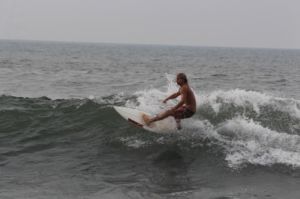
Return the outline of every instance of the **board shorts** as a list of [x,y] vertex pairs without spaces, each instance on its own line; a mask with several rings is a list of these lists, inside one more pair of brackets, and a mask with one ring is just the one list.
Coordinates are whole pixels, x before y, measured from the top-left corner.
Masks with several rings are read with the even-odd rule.
[[174,115],[175,119],[181,119],[188,118],[192,117],[195,113],[195,112],[191,110],[184,106],[181,106],[183,107],[178,107],[180,108],[176,109]]

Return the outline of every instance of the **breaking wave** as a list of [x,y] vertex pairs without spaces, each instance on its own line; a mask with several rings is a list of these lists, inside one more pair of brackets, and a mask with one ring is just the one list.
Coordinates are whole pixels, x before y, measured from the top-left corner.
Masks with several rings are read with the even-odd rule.
[[[9,96],[0,96],[0,137],[2,141],[2,155],[7,156],[22,154],[31,150],[43,150],[77,140],[88,143],[103,144],[115,144],[135,149],[160,146],[174,143],[188,150],[199,147],[218,147],[216,152],[224,155],[224,160],[231,168],[238,168],[248,164],[268,166],[279,164],[300,168],[300,103],[297,99],[282,98],[259,92],[238,89],[207,92],[195,91],[197,99],[197,113],[193,118],[182,121],[183,130],[166,135],[149,133],[131,126],[125,121],[113,110],[112,105],[118,105],[132,107],[154,114],[167,109],[176,104],[175,100],[166,105],[161,103],[163,98],[178,89],[172,80],[173,76],[167,75],[168,85],[160,89],[152,88],[136,92],[132,96],[122,93],[97,99],[90,97],[90,99],[59,99],[53,100],[46,97],[36,98],[28,98]],[[11,142],[15,147],[11,148]]]

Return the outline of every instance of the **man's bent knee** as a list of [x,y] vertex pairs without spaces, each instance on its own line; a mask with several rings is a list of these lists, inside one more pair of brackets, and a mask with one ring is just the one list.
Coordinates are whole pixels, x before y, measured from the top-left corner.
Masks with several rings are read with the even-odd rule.
[[167,111],[168,115],[174,116],[175,114],[175,110],[171,110],[173,109]]

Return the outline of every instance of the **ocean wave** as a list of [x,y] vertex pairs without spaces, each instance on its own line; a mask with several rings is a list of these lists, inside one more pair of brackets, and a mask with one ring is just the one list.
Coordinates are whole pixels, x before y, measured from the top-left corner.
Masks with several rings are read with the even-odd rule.
[[231,167],[239,166],[243,164],[248,163],[262,165],[268,165],[279,164],[290,165],[296,167],[300,167],[300,136],[288,134],[283,132],[277,132],[264,127],[250,119],[247,120],[242,118],[236,118],[226,122],[220,126],[217,130],[223,137],[222,141],[227,151],[226,154],[226,159]]
[[[196,114],[192,119],[182,120],[184,131],[179,133],[186,135],[177,137],[176,139],[183,139],[187,142],[194,142],[195,138],[198,140],[196,146],[203,141],[208,139],[210,143],[219,145],[225,155],[225,159],[230,167],[239,167],[247,164],[262,165],[267,166],[277,164],[288,165],[294,167],[300,167],[300,119],[299,115],[300,105],[300,101],[295,99],[278,97],[268,94],[255,91],[250,91],[239,89],[232,89],[234,90],[222,91],[222,90],[205,93],[195,91],[198,104]],[[139,91],[135,93],[136,97],[134,101],[127,101],[126,106],[137,108],[152,114],[156,114],[176,104],[176,99],[167,105],[161,103],[163,98],[178,89],[172,79],[175,77],[167,76],[169,83],[164,92],[163,90],[153,88],[148,90]],[[141,140],[135,138],[123,140],[130,147],[143,147],[150,144]],[[154,140],[154,145],[159,142]],[[191,147],[196,145],[191,143]]]
[[51,99],[46,97],[36,98],[28,98],[9,96],[0,96],[0,136],[3,142],[13,143],[18,149],[11,149],[7,146],[8,152],[4,150],[3,154],[20,154],[30,149],[39,150],[46,147],[34,147],[39,146],[56,147],[51,143],[62,144],[73,141],[92,142],[98,142],[103,144],[124,146],[135,149],[152,147],[177,145],[190,151],[198,147],[218,148],[217,153],[224,153],[224,159],[230,167],[234,168],[249,164],[269,166],[269,165],[280,164],[296,167],[300,167],[300,133],[299,100],[275,97],[271,95],[254,91],[249,91],[238,89],[205,93],[195,91],[198,103],[196,115],[192,118],[182,121],[183,130],[172,135],[150,134],[132,126],[125,121],[113,110],[112,106],[117,105],[132,107],[154,114],[158,113],[169,108],[177,103],[175,99],[166,105],[160,102],[164,97],[177,90],[177,88],[170,75],[170,82],[165,90],[153,88],[136,92],[132,95],[121,93],[104,97],[98,99],[92,96],[85,99]]

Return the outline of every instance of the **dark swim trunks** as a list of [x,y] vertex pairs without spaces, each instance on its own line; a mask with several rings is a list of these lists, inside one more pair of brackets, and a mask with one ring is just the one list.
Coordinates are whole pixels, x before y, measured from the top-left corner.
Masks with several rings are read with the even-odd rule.
[[195,112],[194,112],[186,107],[184,106],[181,107],[175,110],[175,114],[174,115],[175,119],[181,119],[188,118],[193,116]]

